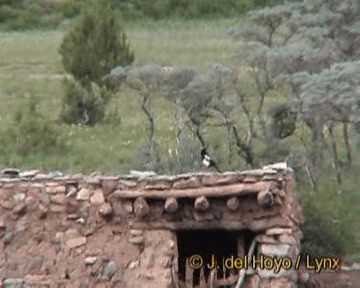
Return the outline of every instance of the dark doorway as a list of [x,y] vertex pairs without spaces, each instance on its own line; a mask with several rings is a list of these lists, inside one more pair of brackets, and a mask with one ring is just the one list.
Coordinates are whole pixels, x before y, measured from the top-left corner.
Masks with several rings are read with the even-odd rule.
[[[186,230],[177,232],[178,252],[179,257],[178,261],[179,265],[178,269],[178,274],[180,283],[184,283],[185,279],[186,263],[187,259],[194,255],[198,255],[202,256],[205,277],[207,281],[211,270],[207,267],[207,263],[211,266],[214,257],[217,261],[217,279],[228,278],[230,274],[237,275],[239,271],[235,270],[224,270],[222,264],[224,259],[232,256],[236,257],[240,256],[242,257],[248,253],[251,243],[256,235],[255,233],[249,230],[234,231],[220,230]],[[200,275],[200,269],[195,269],[193,276],[193,284],[195,288],[199,285]],[[230,286],[221,286],[224,287],[232,287]],[[255,249],[255,254],[257,253]]]
[[[237,257],[237,246],[238,244],[237,239],[238,231],[214,230],[210,231],[198,230],[193,231],[181,231],[177,233],[178,248],[179,256],[179,280],[185,280],[185,272],[187,259],[194,255],[200,255],[203,260],[203,265],[206,279],[208,278],[210,271],[207,266],[208,263],[211,266],[214,257],[217,261],[218,270],[217,274],[219,278],[227,277],[230,271],[223,271],[222,260],[232,256]],[[196,269],[194,272],[194,285],[199,285],[200,269]]]

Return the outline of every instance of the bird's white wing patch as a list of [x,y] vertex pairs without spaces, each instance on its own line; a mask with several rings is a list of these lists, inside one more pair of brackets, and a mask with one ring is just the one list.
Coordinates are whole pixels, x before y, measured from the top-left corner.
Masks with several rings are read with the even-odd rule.
[[202,161],[203,165],[207,167],[211,166],[210,165],[210,161],[211,160],[207,159],[211,157],[206,157],[206,155]]

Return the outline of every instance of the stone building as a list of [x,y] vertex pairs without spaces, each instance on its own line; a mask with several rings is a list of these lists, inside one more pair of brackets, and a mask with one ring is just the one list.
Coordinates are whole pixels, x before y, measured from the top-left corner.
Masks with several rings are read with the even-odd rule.
[[[154,174],[134,171],[131,175],[105,175],[99,172],[88,175],[63,175],[59,173],[45,174],[38,171],[23,172],[7,169],[0,176],[0,287],[110,287],[133,288],[220,287],[298,287],[298,278],[296,268],[300,246],[302,214],[294,193],[294,181],[290,172],[268,169],[221,173],[199,173],[170,176],[158,176]],[[217,261],[214,269],[212,269],[213,260]]]

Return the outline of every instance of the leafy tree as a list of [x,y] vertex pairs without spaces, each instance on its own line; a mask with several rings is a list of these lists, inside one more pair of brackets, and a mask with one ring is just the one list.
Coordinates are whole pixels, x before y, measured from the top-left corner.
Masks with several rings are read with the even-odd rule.
[[[320,192],[306,194],[307,184],[302,177],[298,179],[303,190],[301,194],[305,217],[303,252],[321,255],[331,252],[338,254],[349,252],[354,236],[351,218],[352,212],[351,198],[356,189],[350,186],[354,179],[350,176],[357,167],[353,160],[351,129],[359,127],[360,118],[359,79],[360,3],[356,0],[341,1],[337,0],[320,0],[312,1],[289,1],[284,4],[251,12],[249,24],[242,23],[241,28],[232,30],[232,36],[242,39],[238,62],[253,71],[260,93],[270,87],[283,87],[283,93],[288,93],[286,106],[280,105],[271,109],[272,123],[272,132],[278,132],[293,125],[291,120],[296,119],[296,129],[289,140],[291,144],[301,142],[303,146],[293,145],[291,149],[296,155],[297,166],[302,166],[312,186],[312,190]],[[334,179],[328,176],[332,169],[336,173]],[[339,196],[338,192],[347,191],[351,192],[346,195]],[[342,173],[345,165],[353,169],[346,169],[347,173]],[[342,150],[345,150],[345,161],[342,161]],[[279,145],[287,141],[278,139]]]
[[[356,123],[358,109],[354,112],[351,107],[358,107],[356,91],[358,84],[356,80],[356,74],[346,73],[354,70],[357,65],[355,61],[360,57],[359,45],[360,37],[360,8],[357,0],[341,1],[337,0],[329,1],[316,0],[318,1],[297,1],[287,2],[283,5],[265,8],[250,13],[250,23],[232,31],[234,36],[244,39],[241,46],[240,64],[252,67],[260,96],[264,95],[281,80],[285,80],[291,86],[291,91],[294,96],[292,103],[292,111],[297,114],[297,119],[307,126],[310,133],[310,142],[305,141],[308,157],[306,168],[315,189],[320,176],[325,148],[324,127],[328,127],[334,164],[339,185],[341,181],[339,174],[339,164],[335,139],[332,135],[336,126],[342,125],[345,148],[347,152],[347,162],[351,164],[351,157],[349,123]],[[343,77],[339,77],[343,82],[334,80],[340,72]],[[332,65],[341,62],[345,64],[332,67]],[[260,124],[265,123],[260,119]]]
[[66,122],[92,124],[102,120],[104,115],[104,110],[108,99],[105,96],[97,97],[93,89],[94,84],[102,89],[107,85],[103,80],[105,75],[109,73],[111,69],[117,66],[126,66],[130,64],[134,61],[134,54],[130,49],[125,33],[117,21],[116,16],[107,0],[94,0],[88,5],[84,6],[82,14],[79,20],[67,33],[60,48],[60,52],[65,70],[72,75],[74,80],[80,84],[71,83],[70,81],[65,82],[66,90],[64,101],[64,108],[62,114],[62,119]]

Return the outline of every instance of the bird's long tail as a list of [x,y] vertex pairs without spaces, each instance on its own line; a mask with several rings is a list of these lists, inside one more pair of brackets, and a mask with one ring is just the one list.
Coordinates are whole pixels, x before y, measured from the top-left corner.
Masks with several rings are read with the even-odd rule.
[[214,168],[218,171],[216,172],[222,173],[222,172],[215,163],[214,166]]

